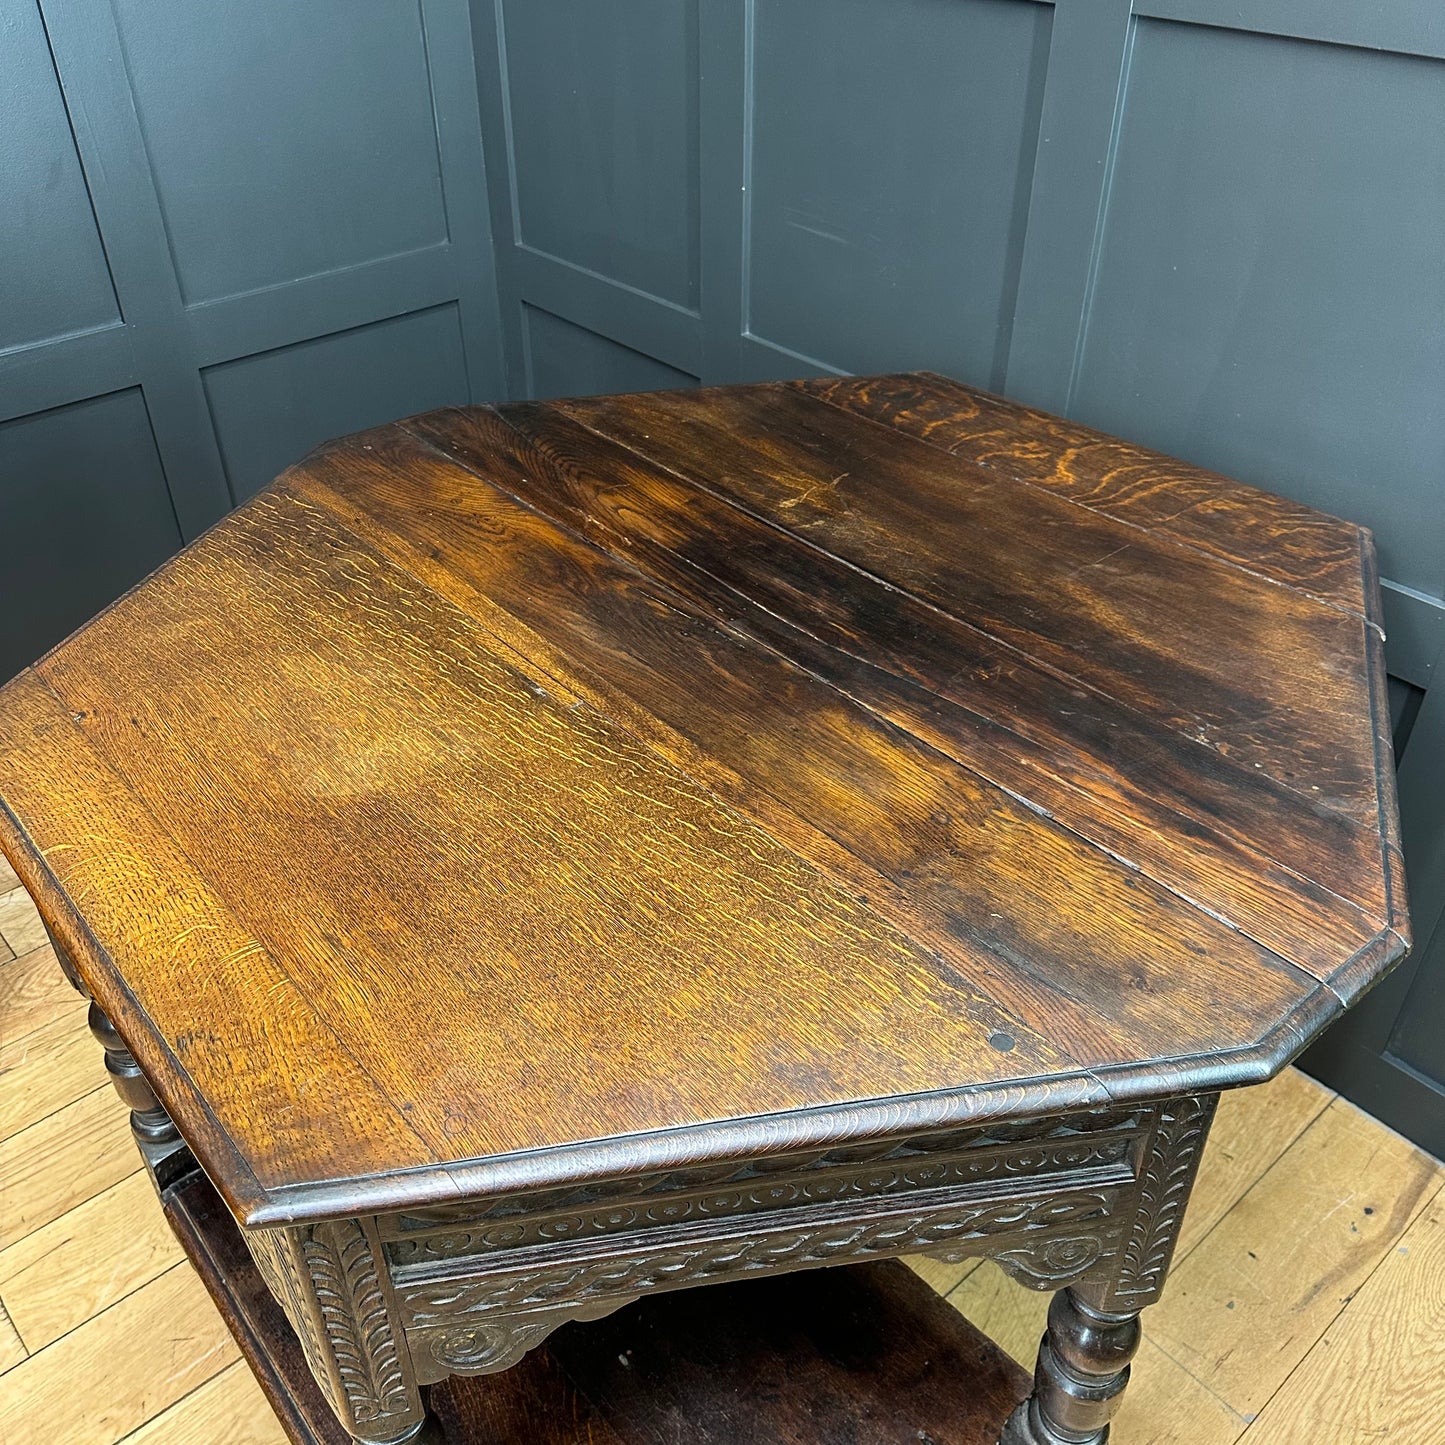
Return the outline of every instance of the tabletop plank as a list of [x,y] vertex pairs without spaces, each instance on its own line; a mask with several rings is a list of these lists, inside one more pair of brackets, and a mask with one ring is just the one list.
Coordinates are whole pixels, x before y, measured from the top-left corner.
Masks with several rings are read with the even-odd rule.
[[[549,407],[513,406],[496,419],[487,411],[441,413],[410,426],[459,461],[687,597],[704,617],[722,617],[921,739],[1013,792],[1188,898],[1209,897],[1213,908],[1255,938],[1323,978],[1336,960],[1366,945],[1389,920],[1389,902],[1379,862],[1380,836],[1190,738],[1148,727],[1138,715],[1029,663],[1028,659],[864,576],[569,422]],[[387,516],[392,526],[429,526],[427,518],[405,518],[407,481],[398,478]],[[466,508],[452,507],[431,531],[467,524]],[[425,463],[409,454],[395,463],[398,474]]]
[[1051,490],[1113,518],[1140,526],[1365,617],[1374,615],[1360,567],[1361,528],[1314,509],[1065,419],[1008,401],[936,374],[926,372],[876,377],[823,378],[789,384],[811,396],[924,439],[959,458]]
[[[405,564],[428,558],[471,587],[449,595],[465,606],[489,599],[486,621],[540,670],[616,718],[816,864],[868,893],[871,904],[1090,1068],[1124,1062],[1144,1038],[1156,1049],[1198,1052],[1219,1047],[1245,1015],[1256,1023],[1277,1015],[1297,986],[1292,970],[1230,929],[1142,882],[1137,874],[784,659],[712,624],[684,602],[514,502],[504,492],[412,447],[377,437],[363,462],[318,458],[286,479],[315,498],[350,497],[349,525],[383,524],[370,538]],[[505,456],[493,453],[484,469],[496,476]],[[496,609],[525,625],[509,629]],[[400,552],[385,532],[411,544]],[[427,580],[447,588],[434,568]]]
[[[553,698],[509,668],[462,613],[367,548],[324,512],[278,493],[255,502],[41,666],[95,748],[167,831],[432,1149],[455,1161],[686,1124],[1064,1073],[1077,1067],[964,978],[606,718]],[[271,1005],[266,991],[239,980],[224,1019],[261,1020]]]
[[1380,811],[1361,618],[1036,488],[1014,486],[999,474],[944,455],[937,448],[784,387],[763,395],[757,388],[718,388],[704,407],[679,403],[672,392],[563,402],[558,409],[671,469],[695,486],[728,496],[842,559],[1144,713],[1163,726],[1192,735],[1378,831]]
[[[435,1156],[391,1110],[373,1081],[360,1070],[250,930],[244,927],[121,779],[92,751],[54,693],[32,672],[8,684],[0,717],[0,828],[21,876],[51,920],[69,925],[77,907],[85,908],[84,928],[65,928],[86,984],[119,1027],[174,1118],[186,1120],[188,1141],[239,1211],[246,1211],[272,1187],[305,1170],[330,1175],[435,1163]],[[141,727],[123,710],[105,713],[139,741]],[[175,807],[185,809],[172,780],[168,788]],[[204,708],[191,723],[208,727]]]

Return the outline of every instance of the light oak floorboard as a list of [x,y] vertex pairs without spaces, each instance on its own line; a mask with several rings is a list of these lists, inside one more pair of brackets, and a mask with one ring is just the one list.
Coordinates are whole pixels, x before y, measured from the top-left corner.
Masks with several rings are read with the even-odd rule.
[[947,1295],[947,1300],[1002,1349],[1029,1369],[1033,1368],[1052,1293],[1036,1291],[1022,1287],[991,1262],[984,1262]]
[[27,1357],[27,1352],[24,1345],[2,1305],[0,1305],[0,1375]]
[[19,880],[8,860],[0,854],[0,893],[6,893],[21,885]]
[[47,936],[31,898],[22,887],[16,886],[0,895],[0,936],[15,956],[24,955],[47,944]]
[[181,1264],[0,1377],[0,1420],[5,1421],[5,1445],[113,1445],[239,1358],[239,1350],[190,1265]]
[[1187,1211],[1175,1259],[1176,1268],[1310,1124],[1320,1116],[1336,1095],[1314,1080],[1291,1067],[1266,1085],[1229,1091],[1222,1095]]
[[125,1107],[108,1084],[57,1111],[0,1144],[0,1249],[5,1249],[134,1172],[138,1155],[130,1135]]
[[166,1220],[148,1175],[141,1169],[0,1252],[0,1294],[27,1349],[34,1353],[152,1280],[185,1257]]
[[124,1439],[124,1445],[198,1445],[199,1441],[228,1445],[288,1445],[287,1438],[244,1360],[231,1366]]
[[1244,1445],[1293,1445],[1306,1441],[1388,1441],[1390,1445],[1441,1445],[1445,1440],[1445,1195],[1437,1194],[1355,1297],[1338,1323],[1323,1336],[1246,1433]]
[[9,1046],[58,1019],[74,1014],[82,1001],[65,978],[49,945],[0,966],[0,1045]]
[[102,1052],[85,1026],[86,1003],[71,991],[72,1006],[25,1036],[0,1047],[0,1142],[107,1083]]
[[924,1255],[904,1257],[903,1262],[935,1290],[938,1294],[946,1296],[983,1263],[975,1258],[956,1263],[950,1263]]
[[1336,1099],[1172,1274],[1162,1301],[1146,1314],[1146,1329],[1161,1348],[1247,1420],[1259,1411],[1334,1321],[1349,1300],[1445,1180],[1445,1167],[1345,1102]]

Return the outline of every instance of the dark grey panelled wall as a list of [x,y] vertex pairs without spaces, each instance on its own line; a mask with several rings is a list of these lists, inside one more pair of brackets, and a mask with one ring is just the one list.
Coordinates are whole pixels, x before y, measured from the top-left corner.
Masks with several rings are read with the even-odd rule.
[[499,394],[502,381],[469,14],[464,0],[249,0],[244,4],[186,5],[139,0],[0,0],[0,677],[9,676],[322,438],[427,407]]
[[1312,1057],[1330,1080],[1445,1153],[1445,699],[1434,682],[1445,626],[1445,7],[1427,0],[881,0],[471,0],[264,0],[201,6],[131,0],[0,0],[0,188],[0,674],[12,671],[322,436],[454,399],[660,387],[821,372],[928,366],[1074,416],[1355,518],[1376,528],[1384,571],[1417,956]]

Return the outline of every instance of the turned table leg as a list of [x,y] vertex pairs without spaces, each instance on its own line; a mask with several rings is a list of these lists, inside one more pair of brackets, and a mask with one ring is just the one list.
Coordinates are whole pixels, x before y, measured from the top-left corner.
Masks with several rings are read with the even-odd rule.
[[428,1413],[422,1421],[401,1434],[382,1437],[370,1436],[353,1436],[354,1445],[445,1445],[445,1438],[441,1429],[434,1416]]
[[1129,1378],[1129,1363],[1140,1341],[1139,1314],[1097,1310],[1080,1297],[1081,1291],[1070,1287],[1055,1294],[1049,1311],[1047,1332],[1041,1343],[1032,1397],[1010,1418],[1000,1445],[1104,1445],[1109,1435],[1108,1421]]
[[1175,1099],[1162,1107],[1137,1156],[1137,1184],[1125,1203],[1127,1226],[1117,1257],[1107,1270],[1084,1278],[1054,1295],[1039,1353],[1033,1394],[1010,1416],[999,1445],[1106,1445],[1110,1421],[1129,1378],[1130,1364],[1140,1342],[1140,1310],[1156,1301],[1162,1292],[1218,1096],[1200,1095]]
[[190,1159],[184,1141],[112,1022],[93,999],[89,1005],[88,1022],[92,1035],[104,1048],[104,1061],[116,1091],[131,1110],[130,1120],[131,1130],[149,1170],[158,1187],[164,1188],[189,1167]]

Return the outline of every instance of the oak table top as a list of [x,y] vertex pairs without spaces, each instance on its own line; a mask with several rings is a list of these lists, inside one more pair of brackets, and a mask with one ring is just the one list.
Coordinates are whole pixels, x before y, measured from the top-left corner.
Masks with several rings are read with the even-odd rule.
[[74,967],[239,1222],[252,1229],[334,1221],[699,1166],[1212,1093],[1272,1075],[1408,947],[1372,540],[1360,527],[936,376],[915,374],[442,410],[324,445],[0,692],[0,842]]

